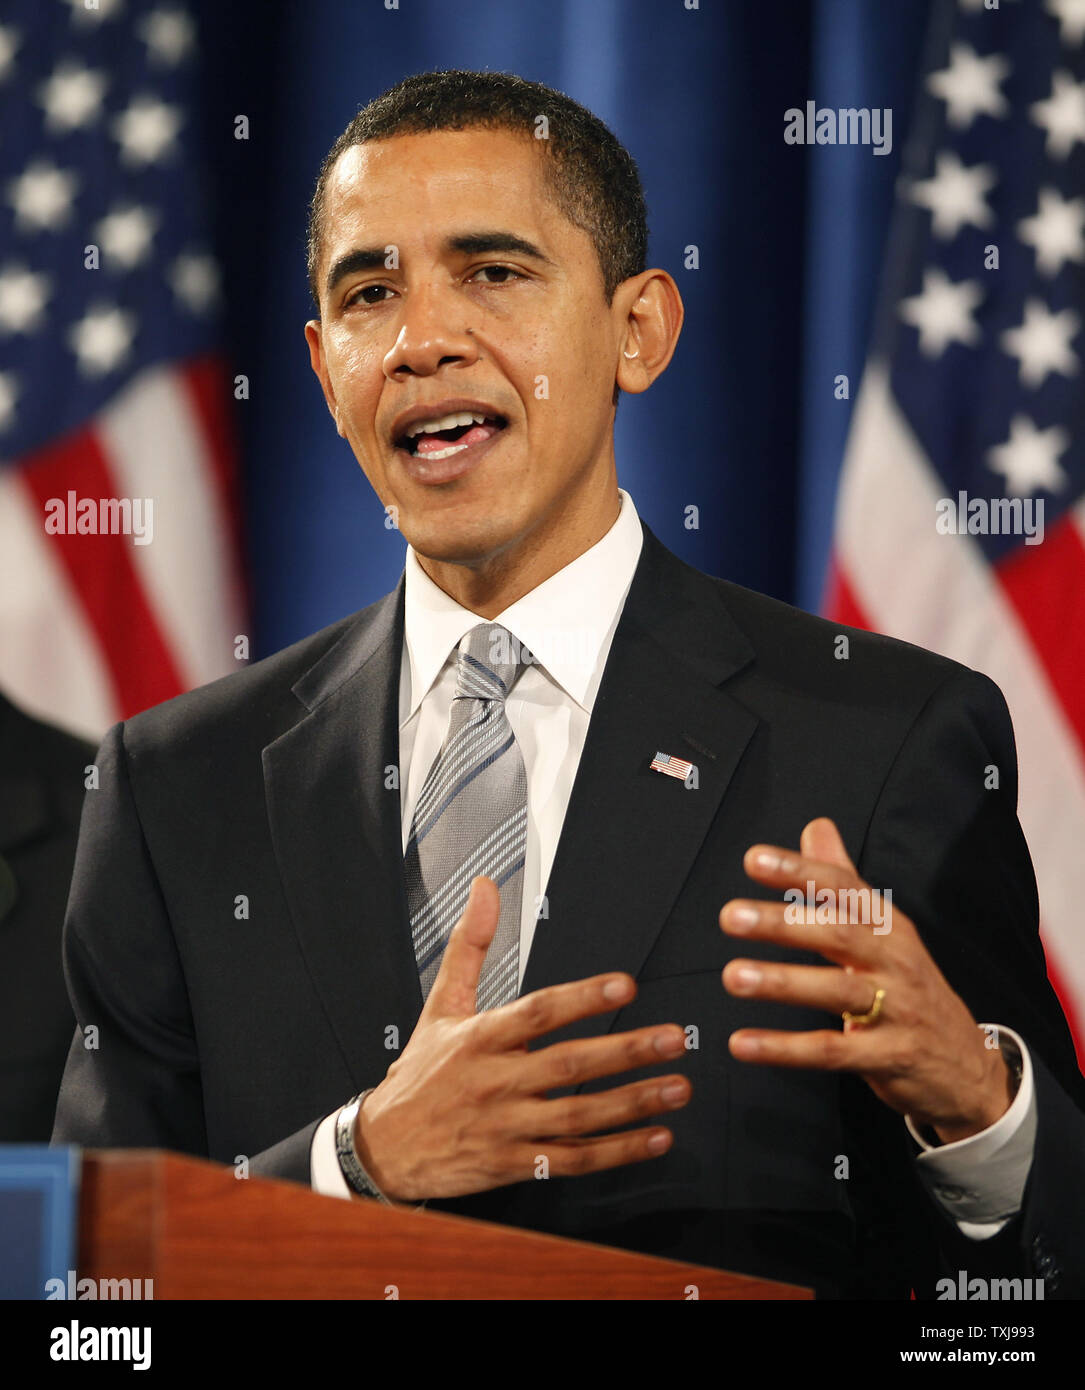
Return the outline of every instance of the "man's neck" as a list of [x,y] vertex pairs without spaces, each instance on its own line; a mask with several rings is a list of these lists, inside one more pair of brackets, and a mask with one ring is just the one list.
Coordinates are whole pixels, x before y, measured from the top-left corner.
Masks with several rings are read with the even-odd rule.
[[564,521],[547,528],[544,534],[534,533],[518,544],[477,564],[455,563],[437,560],[416,553],[421,568],[434,583],[464,608],[489,621],[593,547],[609,532],[620,514],[620,498],[614,486],[612,505],[600,509],[590,524],[570,530]]

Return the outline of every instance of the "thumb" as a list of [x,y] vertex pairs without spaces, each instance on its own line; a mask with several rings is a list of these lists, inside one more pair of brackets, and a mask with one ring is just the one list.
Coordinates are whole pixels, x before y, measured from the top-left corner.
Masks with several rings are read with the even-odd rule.
[[849,856],[835,823],[830,818],[822,817],[810,821],[803,830],[800,840],[800,851],[804,857],[847,868],[857,875],[857,871]]
[[468,899],[463,912],[450,933],[436,978],[428,996],[420,1018],[438,1016],[466,1016],[475,1013],[476,995],[483,962],[497,928],[500,912],[500,893],[493,880],[484,876],[476,876],[471,883]]

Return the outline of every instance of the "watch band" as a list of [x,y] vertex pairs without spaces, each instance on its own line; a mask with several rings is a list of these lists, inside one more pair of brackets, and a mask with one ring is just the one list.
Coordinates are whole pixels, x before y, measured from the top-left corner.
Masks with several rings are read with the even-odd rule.
[[354,1139],[355,1122],[362,1103],[374,1088],[370,1088],[353,1098],[339,1112],[336,1122],[336,1149],[341,1171],[348,1185],[357,1194],[373,1198],[389,1205],[394,1205],[378,1187],[366,1171],[358,1155]]

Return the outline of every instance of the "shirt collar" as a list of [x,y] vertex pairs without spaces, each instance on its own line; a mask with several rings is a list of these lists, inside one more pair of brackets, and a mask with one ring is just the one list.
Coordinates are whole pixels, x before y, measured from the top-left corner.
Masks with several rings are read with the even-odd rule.
[[[611,638],[638,562],[644,535],[631,496],[619,488],[620,513],[612,528],[593,546],[495,617],[531,654],[533,659],[590,715],[600,679],[600,654]],[[405,640],[410,682],[410,696],[401,702],[401,726],[415,713],[462,637],[484,619],[457,603],[427,576],[412,548],[408,546],[405,567]]]

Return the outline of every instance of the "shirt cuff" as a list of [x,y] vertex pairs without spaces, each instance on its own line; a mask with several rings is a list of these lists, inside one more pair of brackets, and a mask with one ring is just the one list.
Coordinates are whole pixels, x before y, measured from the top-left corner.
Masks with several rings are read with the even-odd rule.
[[965,1139],[938,1146],[926,1141],[908,1116],[905,1124],[922,1151],[916,1158],[919,1177],[930,1194],[956,1222],[963,1235],[981,1240],[993,1236],[1019,1212],[1032,1161],[1037,1123],[1035,1089],[1029,1052],[1019,1034],[1003,1026],[980,1024],[986,1031],[995,1026],[1001,1051],[1011,1064],[1020,1060],[1021,1074],[1017,1095],[1005,1114],[987,1129]]
[[315,1132],[310,1146],[311,1188],[319,1194],[350,1199],[352,1194],[340,1167],[336,1147],[336,1123],[339,1110],[322,1119]]

